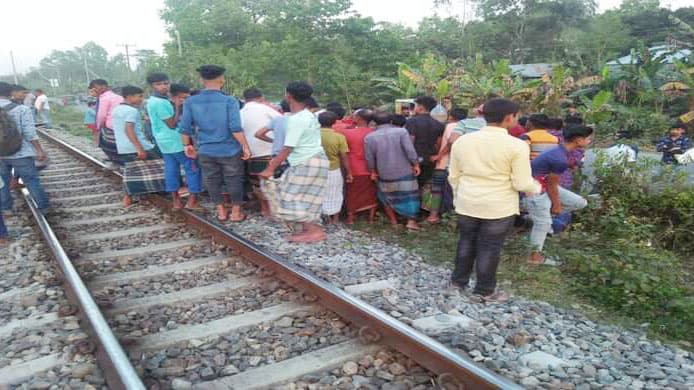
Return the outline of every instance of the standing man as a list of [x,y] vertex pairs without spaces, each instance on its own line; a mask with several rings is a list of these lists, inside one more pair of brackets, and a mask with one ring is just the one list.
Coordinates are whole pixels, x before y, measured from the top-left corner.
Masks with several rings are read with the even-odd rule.
[[415,99],[414,117],[410,118],[405,126],[409,133],[419,158],[421,173],[418,177],[419,188],[422,195],[431,194],[431,182],[441,140],[445,126],[430,115],[430,111],[437,105],[437,100],[430,96],[423,96]]
[[[280,153],[271,160],[268,166],[259,176],[265,179],[262,183],[263,190],[269,201],[273,214],[284,221],[301,223],[302,231],[291,234],[288,241],[309,243],[323,241],[326,237],[323,227],[319,225],[324,194],[328,178],[329,162],[321,144],[320,126],[315,116],[306,106],[314,90],[307,82],[291,82],[286,89],[285,98],[289,105],[292,115],[288,117],[284,145]],[[289,166],[278,179],[270,179],[275,175],[275,170],[283,164],[287,159]]]
[[339,132],[345,136],[349,150],[347,154],[351,173],[353,180],[351,183],[346,183],[346,202],[347,215],[346,224],[353,224],[357,213],[368,210],[369,214],[368,220],[371,224],[375,217],[375,213],[378,205],[377,201],[375,184],[370,178],[370,173],[368,169],[364,151],[364,138],[374,130],[369,125],[372,119],[372,111],[367,109],[358,109],[352,116],[356,127],[345,129]]
[[89,86],[90,94],[93,93],[98,99],[96,109],[97,114],[96,119],[96,127],[99,132],[99,146],[102,150],[113,163],[118,163],[118,152],[114,135],[112,114],[114,109],[123,102],[123,97],[111,91],[106,81],[102,79],[95,79],[90,82]]
[[530,147],[530,159],[533,160],[542,153],[548,150],[555,148],[559,145],[559,139],[549,131],[552,126],[552,120],[545,113],[531,114],[527,122],[527,132],[519,137],[521,139],[527,142]]
[[38,119],[46,128],[52,128],[50,117],[50,106],[48,100],[48,98],[45,94],[40,88],[35,90],[36,99],[34,103]]
[[182,104],[185,98],[174,97],[169,101],[170,84],[168,76],[163,73],[152,73],[146,78],[153,91],[147,102],[146,109],[151,123],[152,133],[163,156],[165,177],[165,191],[172,194],[173,210],[181,210],[183,206],[179,193],[181,186],[180,172],[182,166],[185,172],[189,195],[185,208],[194,209],[199,207],[198,197],[201,191],[201,172],[196,161],[185,156],[184,149],[178,126]]
[[458,223],[460,234],[457,251],[455,268],[451,277],[452,285],[466,290],[474,267],[476,271],[476,283],[473,293],[481,296],[484,301],[495,302],[505,302],[510,298],[504,291],[496,291],[496,275],[503,243],[519,212],[519,192],[539,193],[542,187],[532,178],[529,157],[529,148],[526,143],[508,134],[508,130],[516,125],[519,106],[508,99],[492,99],[484,104],[484,116],[488,125],[476,132],[461,136],[453,145],[450,157],[450,170],[448,179],[453,189],[455,210],[459,215]]
[[270,217],[270,211],[268,202],[261,190],[260,185],[260,179],[258,174],[266,169],[268,164],[272,157],[272,143],[256,138],[256,134],[260,129],[269,127],[274,119],[282,116],[280,113],[267,104],[260,90],[256,88],[250,88],[243,92],[245,104],[240,113],[244,134],[248,142],[251,154],[251,158],[246,163],[247,172],[255,195],[260,203],[261,213],[264,217]]
[[9,155],[0,156],[0,176],[5,184],[0,191],[0,206],[3,212],[12,212],[12,198],[9,184],[11,181],[13,168],[16,175],[20,177],[36,202],[39,209],[44,210],[49,208],[48,198],[41,185],[35,161],[45,161],[47,157],[40,144],[36,131],[34,119],[30,108],[23,105],[19,105],[10,101],[12,86],[0,81],[0,109],[6,110],[6,115],[12,123],[3,123],[3,127],[14,125],[22,136],[22,141],[19,150]]
[[420,198],[417,177],[420,173],[419,159],[408,133],[404,128],[391,124],[392,119],[391,115],[385,112],[377,112],[372,116],[377,128],[365,137],[365,156],[371,179],[377,183],[377,192],[378,198],[384,206],[386,215],[394,228],[398,225],[396,214],[408,219],[406,227],[411,230],[419,230],[416,220],[420,207]]
[[560,186],[561,175],[571,168],[570,153],[576,150],[582,150],[592,142],[593,128],[582,126],[571,126],[564,130],[564,143],[552,149],[542,153],[532,161],[532,169],[533,175],[542,185],[542,192],[538,195],[528,195],[524,200],[529,216],[533,222],[530,238],[532,250],[528,263],[536,265],[543,264],[545,260],[543,256],[542,251],[547,234],[552,231],[552,216],[579,210],[587,207],[587,201],[582,197]]
[[[221,223],[226,221],[241,222],[246,218],[242,210],[243,194],[244,161],[249,159],[251,154],[241,123],[239,104],[238,100],[223,93],[222,88],[225,83],[224,73],[226,68],[214,65],[203,65],[197,69],[200,75],[204,89],[199,94],[189,97],[184,105],[180,125],[185,154],[189,158],[193,159],[197,158],[201,166],[205,185],[217,209],[217,218]],[[223,191],[230,194],[231,212],[230,217],[222,196]],[[195,147],[192,143],[192,138],[195,133]]]

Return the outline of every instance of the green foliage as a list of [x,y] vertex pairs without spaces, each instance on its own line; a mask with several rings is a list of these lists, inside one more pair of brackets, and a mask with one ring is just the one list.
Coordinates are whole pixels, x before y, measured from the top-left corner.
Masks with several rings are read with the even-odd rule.
[[611,104],[613,95],[611,92],[603,90],[599,92],[591,99],[585,96],[580,97],[582,105],[581,111],[587,123],[592,124],[604,122],[609,119],[613,112]]
[[635,164],[606,164],[603,156],[596,161],[596,179],[601,198],[600,206],[583,213],[566,240],[562,240],[561,257],[566,260],[566,270],[576,276],[575,288],[594,301],[619,313],[643,321],[651,321],[658,325],[653,331],[675,337],[691,339],[694,331],[694,310],[690,271],[694,266],[690,257],[694,250],[694,244],[691,239],[694,234],[694,191],[686,182],[686,175],[674,169],[661,169],[657,162],[643,160]]

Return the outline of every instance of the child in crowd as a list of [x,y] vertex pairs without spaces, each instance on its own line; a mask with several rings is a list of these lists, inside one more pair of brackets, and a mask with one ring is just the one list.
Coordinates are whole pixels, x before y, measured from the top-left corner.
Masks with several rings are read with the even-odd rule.
[[691,139],[685,136],[685,131],[682,125],[678,124],[670,129],[669,134],[658,142],[656,147],[658,152],[662,152],[662,163],[667,164],[678,164],[677,155],[684,154],[689,149],[693,147]]
[[332,129],[338,119],[338,115],[330,111],[325,111],[318,116],[318,120],[321,126],[321,140],[322,146],[329,160],[329,166],[326,193],[325,191],[322,207],[322,213],[328,217],[328,223],[337,223],[339,219],[339,212],[341,211],[344,198],[343,191],[343,182],[352,183],[353,179],[347,155],[349,150],[345,136]]
[[543,152],[557,147],[560,142],[558,138],[550,133],[550,130],[553,124],[551,119],[547,115],[539,113],[541,114],[532,114],[528,119],[526,126],[528,130],[525,134],[521,135],[519,138],[527,142],[530,147],[530,159],[533,160]]
[[92,132],[93,141],[95,146],[98,146],[99,136],[99,132],[96,126],[96,101],[89,101],[87,104],[87,108],[85,112],[83,122],[88,129]]
[[198,196],[201,191],[201,173],[196,161],[185,156],[183,145],[178,127],[182,105],[190,91],[184,86],[176,85],[175,95],[169,100],[170,84],[167,74],[162,73],[152,73],[146,78],[154,93],[147,101],[147,111],[152,128],[152,133],[163,156],[164,163],[166,191],[172,194],[174,211],[184,208],[179,192],[181,185],[180,171],[182,166],[185,172],[189,195],[185,208],[191,209],[199,208]]
[[114,108],[112,115],[113,119],[113,128],[118,157],[118,161],[124,165],[123,174],[123,182],[126,194],[123,199],[123,205],[127,208],[133,204],[133,196],[147,193],[160,192],[164,190],[164,172],[161,157],[152,143],[144,135],[143,122],[139,110],[144,100],[142,88],[132,86],[124,86],[121,91],[124,102]]

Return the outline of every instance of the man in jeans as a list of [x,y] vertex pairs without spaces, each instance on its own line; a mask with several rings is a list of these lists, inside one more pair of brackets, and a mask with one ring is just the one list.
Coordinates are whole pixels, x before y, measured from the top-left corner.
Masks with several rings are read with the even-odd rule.
[[538,195],[529,195],[525,198],[524,203],[533,224],[530,236],[532,251],[527,263],[537,265],[545,263],[542,251],[547,234],[552,231],[552,215],[579,210],[587,206],[587,201],[580,196],[560,186],[561,175],[570,168],[569,154],[573,151],[583,149],[592,142],[593,128],[585,126],[570,126],[563,131],[564,139],[564,144],[542,153],[532,161],[532,169],[533,175],[542,185],[542,193]]
[[487,302],[503,302],[509,299],[508,294],[496,290],[496,274],[500,259],[501,248],[519,210],[519,192],[540,193],[541,185],[532,178],[530,165],[528,144],[508,134],[508,130],[516,125],[519,106],[508,99],[492,99],[484,104],[484,115],[487,125],[478,131],[461,136],[452,146],[448,179],[453,190],[455,210],[460,215],[458,224],[460,232],[455,268],[451,277],[452,285],[463,289],[467,288],[472,271],[476,268],[476,284],[473,292]]
[[[185,155],[191,159],[198,159],[201,166],[204,182],[209,194],[217,209],[217,218],[221,223],[226,221],[241,222],[246,218],[241,209],[243,199],[244,160],[250,159],[251,152],[243,131],[238,100],[223,93],[222,88],[225,83],[224,74],[225,68],[214,65],[204,65],[198,68],[204,88],[200,93],[187,99],[184,105],[180,126]],[[222,192],[227,192],[231,195],[232,208],[230,217],[224,202]],[[195,146],[190,142],[195,132]]]
[[[14,154],[10,156],[0,156],[0,175],[4,183],[11,183],[13,168],[16,175],[20,177],[36,202],[39,209],[46,210],[49,206],[48,198],[40,183],[38,172],[35,165],[35,161],[42,161],[46,160],[46,155],[40,145],[36,130],[33,114],[29,107],[15,104],[10,101],[12,86],[0,81],[0,107],[7,110],[10,117],[15,123],[23,138],[21,148]],[[5,185],[0,191],[0,202],[3,212],[12,212],[12,199],[9,185]]]

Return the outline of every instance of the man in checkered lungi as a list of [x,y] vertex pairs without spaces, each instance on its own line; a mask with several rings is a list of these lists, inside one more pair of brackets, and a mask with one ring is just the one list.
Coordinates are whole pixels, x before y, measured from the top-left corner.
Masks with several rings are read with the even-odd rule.
[[143,101],[143,90],[135,86],[126,86],[121,89],[124,101],[113,110],[113,128],[119,161],[123,164],[123,183],[125,191],[123,202],[124,207],[129,207],[132,203],[132,196],[164,191],[165,187],[164,170],[164,164],[160,154],[155,147],[146,137],[143,130],[141,114],[139,110]]
[[[313,93],[312,87],[304,82],[293,82],[287,86],[285,98],[289,103],[292,115],[288,117],[284,146],[279,154],[271,160],[267,168],[258,175],[263,179],[261,186],[269,202],[272,213],[284,221],[301,223],[303,230],[291,235],[288,239],[294,242],[318,242],[327,238],[323,227],[319,224],[323,199],[327,183],[329,163],[321,144],[320,126],[315,116],[306,107],[306,103]],[[279,178],[274,178],[274,172],[286,159],[290,165]]]

